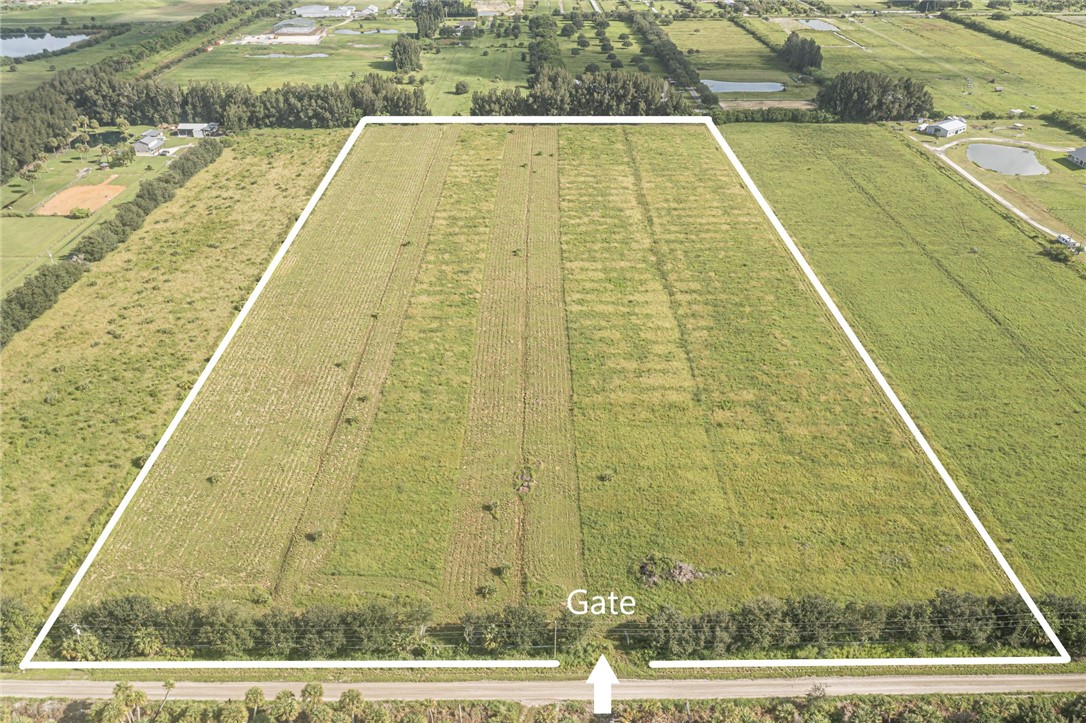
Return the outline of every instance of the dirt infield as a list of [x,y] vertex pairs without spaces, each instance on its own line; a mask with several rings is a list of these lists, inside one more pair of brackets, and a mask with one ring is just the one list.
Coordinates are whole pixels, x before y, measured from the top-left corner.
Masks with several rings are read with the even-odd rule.
[[115,174],[110,176],[98,185],[79,185],[70,187],[58,193],[40,206],[37,210],[37,215],[54,215],[67,216],[74,208],[86,208],[93,212],[101,207],[125,190],[126,186],[109,184],[119,176]]

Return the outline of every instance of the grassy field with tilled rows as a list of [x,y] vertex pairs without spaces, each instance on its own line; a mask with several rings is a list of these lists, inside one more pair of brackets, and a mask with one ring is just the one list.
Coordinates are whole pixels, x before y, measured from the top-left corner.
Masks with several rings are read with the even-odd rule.
[[[261,605],[347,604],[402,594],[428,600],[442,619],[519,600],[555,606],[577,585],[635,595],[644,611],[666,602],[693,611],[766,595],[822,593],[836,598],[885,601],[924,597],[945,586],[991,594],[1009,587],[974,531],[919,451],[704,127],[462,126],[367,127],[188,413],[74,598],[74,603],[133,591],[169,600],[227,599]],[[645,587],[638,568],[648,559],[688,563],[703,577]]]

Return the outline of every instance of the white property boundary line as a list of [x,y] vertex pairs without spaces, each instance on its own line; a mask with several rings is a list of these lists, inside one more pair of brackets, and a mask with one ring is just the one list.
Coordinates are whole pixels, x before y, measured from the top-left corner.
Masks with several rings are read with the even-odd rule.
[[906,665],[1004,665],[1070,663],[1070,655],[999,549],[859,339],[730,146],[710,118],[695,116],[642,117],[638,116],[593,117],[539,116],[504,117],[396,116],[366,117],[359,121],[179,409],[18,666],[22,669],[283,669],[314,668],[552,668],[561,665],[558,660],[505,660],[261,661],[110,661],[99,662],[33,661],[38,650],[112,532],[268,282],[367,124],[417,125],[436,124],[509,125],[519,124],[660,125],[702,125],[709,131],[891,403],[908,428],[1060,655],[1056,656],[935,658],[918,658],[650,661],[651,668],[867,667]]

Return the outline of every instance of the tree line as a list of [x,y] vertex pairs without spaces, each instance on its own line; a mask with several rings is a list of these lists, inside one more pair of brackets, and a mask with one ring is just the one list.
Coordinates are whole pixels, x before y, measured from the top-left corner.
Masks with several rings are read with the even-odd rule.
[[222,151],[221,142],[207,138],[172,161],[166,170],[156,178],[142,182],[134,198],[117,206],[112,218],[100,224],[83,236],[68,258],[44,266],[5,296],[0,305],[0,347],[5,346],[17,332],[25,328],[35,319],[55,304],[61,293],[74,284],[88,268],[88,264],[102,259],[108,253],[127,240],[134,231],[141,227],[147,215],[161,204],[171,199],[178,188],[199,171],[217,159]]
[[1068,111],[1057,110],[1052,112],[1044,114],[1040,117],[1048,122],[1061,128],[1077,135],[1086,141],[1086,113],[1075,114]]
[[770,107],[766,108],[723,109],[717,108],[711,111],[712,120],[718,125],[723,125],[729,123],[754,122],[828,123],[837,121],[835,116],[823,110],[815,110],[802,108]]
[[[51,631],[42,653],[57,659],[84,661],[150,658],[324,660],[384,657],[440,657],[442,648],[455,648],[466,654],[485,655],[510,653],[550,655],[578,647],[590,629],[590,621],[568,613],[556,616],[538,608],[520,604],[489,612],[467,614],[456,624],[435,625],[429,605],[404,598],[343,609],[318,605],[298,611],[275,609],[260,613],[225,604],[198,606],[184,604],[160,605],[143,596],[126,596],[102,601],[64,611]],[[36,622],[17,601],[0,601],[0,620],[10,632],[2,651],[5,664],[19,661],[35,632]]]
[[810,68],[821,69],[823,64],[822,49],[813,38],[805,38],[792,31],[778,52],[779,57],[788,65],[798,71],[803,72]]
[[943,11],[939,17],[992,37],[1015,44],[1027,49],[1066,63],[1081,69],[1086,69],[1086,52],[1066,50],[1054,47],[1007,30],[1000,29],[981,21],[974,17]]
[[[733,609],[687,616],[666,606],[648,617],[642,630],[625,630],[622,634],[638,636],[655,655],[675,659],[697,656],[729,656],[741,651],[779,651],[815,647],[821,650],[857,644],[918,645],[936,648],[962,643],[975,651],[999,648],[1051,650],[1051,645],[1022,599],[1016,595],[986,597],[953,591],[941,591],[927,601],[891,604],[839,602],[815,595],[787,600],[765,597],[751,600]],[[1076,657],[1086,656],[1086,604],[1075,598],[1048,595],[1037,603],[1071,654]]]
[[564,68],[558,36],[558,29],[556,21],[552,16],[544,15],[533,15],[530,19],[528,25],[531,38],[528,48],[528,55],[529,71],[535,75],[547,67],[560,69]]
[[687,57],[683,54],[658,23],[651,13],[646,11],[631,14],[631,20],[636,31],[642,36],[646,43],[646,47],[642,48],[642,53],[655,55],[661,62],[672,80],[680,87],[696,88],[701,81],[699,73]]
[[492,90],[473,93],[471,115],[635,115],[639,116],[684,115],[689,113],[689,103],[668,87],[665,81],[648,76],[616,71],[584,74],[576,79],[567,70],[545,66],[529,78],[529,90],[527,96],[515,89]]
[[836,75],[819,90],[815,100],[819,108],[843,120],[865,122],[914,119],[933,113],[934,100],[924,84],[910,78],[893,78],[887,75],[871,71],[846,71]]

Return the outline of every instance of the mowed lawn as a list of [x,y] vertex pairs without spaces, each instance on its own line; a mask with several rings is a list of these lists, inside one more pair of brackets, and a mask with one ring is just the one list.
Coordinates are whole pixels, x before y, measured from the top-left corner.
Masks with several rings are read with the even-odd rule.
[[[1086,300],[1086,281],[1081,259],[1070,267],[1041,257],[1042,240],[901,136],[879,127],[728,126],[728,139],[859,333],[1015,569],[1033,593],[1086,594],[1081,560],[1086,559],[1086,511],[1067,502],[1086,497],[1086,461],[1081,444],[1086,430],[1086,381],[1071,372],[1086,347],[1086,328],[1078,311]],[[817,202],[810,196],[813,187],[820,189]]]
[[[522,601],[556,606],[575,585],[635,594],[644,610],[667,602],[695,611],[767,594],[782,596],[818,592],[837,598],[884,601],[924,597],[945,586],[985,593],[1008,590],[992,558],[901,425],[704,127],[487,127],[430,125],[368,127],[230,345],[76,595],[76,602],[136,591],[171,600],[225,599],[262,605],[344,604],[405,594],[430,601],[445,620],[468,609]],[[688,563],[706,576],[692,582],[643,586],[637,568],[650,557]]]
[[[923,81],[932,92],[937,110],[947,113],[977,115],[987,110],[1003,115],[1013,108],[1027,109],[1036,104],[1040,113],[1058,109],[1072,110],[1086,107],[1086,84],[1082,83],[1083,70],[1013,44],[938,18],[891,16],[829,19],[846,38],[825,31],[801,30],[800,35],[813,38],[823,47],[824,71],[830,74],[858,70],[869,70]],[[764,22],[764,29],[779,36],[782,43],[788,34],[778,23]]]

